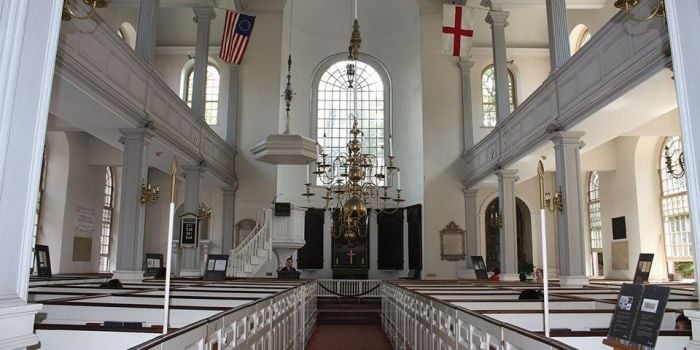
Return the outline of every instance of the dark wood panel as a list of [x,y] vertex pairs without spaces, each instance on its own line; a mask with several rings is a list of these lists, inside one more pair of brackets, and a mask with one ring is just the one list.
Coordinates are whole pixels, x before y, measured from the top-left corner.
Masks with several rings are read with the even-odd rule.
[[409,265],[409,269],[414,270],[422,270],[422,204],[417,204],[412,206],[406,207],[406,211],[408,231],[408,245]]
[[377,240],[378,244],[378,270],[402,270],[404,261],[403,252],[404,212],[402,208],[393,213],[386,213],[378,212],[377,215],[378,236]]
[[300,269],[323,269],[323,237],[325,218],[325,210],[308,208],[305,214],[305,223],[304,238],[306,243],[302,248],[298,250],[297,259],[297,267]]
[[339,236],[332,239],[332,269],[351,269],[355,268],[360,269],[369,269],[369,247],[370,223],[366,216],[360,220],[358,231],[362,232],[363,237],[357,237],[351,241],[347,241],[342,232],[338,234],[340,227],[340,211],[336,209],[333,214],[333,228],[332,226],[333,236]]

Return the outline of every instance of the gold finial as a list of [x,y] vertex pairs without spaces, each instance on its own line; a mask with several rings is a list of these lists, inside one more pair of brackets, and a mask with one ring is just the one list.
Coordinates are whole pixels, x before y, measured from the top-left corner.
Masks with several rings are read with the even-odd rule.
[[173,157],[173,159],[171,163],[171,203],[175,203],[175,188],[177,169],[177,162],[176,157]]
[[540,208],[543,209],[545,208],[545,204],[544,183],[544,168],[542,160],[538,161],[537,171],[537,175],[539,180],[540,202]]

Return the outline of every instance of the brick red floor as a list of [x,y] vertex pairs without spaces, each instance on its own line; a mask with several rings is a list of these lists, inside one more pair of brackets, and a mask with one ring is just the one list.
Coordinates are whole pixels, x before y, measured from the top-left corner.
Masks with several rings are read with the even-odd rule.
[[317,325],[316,329],[309,342],[307,350],[325,350],[329,349],[336,350],[359,350],[392,350],[391,346],[380,325]]

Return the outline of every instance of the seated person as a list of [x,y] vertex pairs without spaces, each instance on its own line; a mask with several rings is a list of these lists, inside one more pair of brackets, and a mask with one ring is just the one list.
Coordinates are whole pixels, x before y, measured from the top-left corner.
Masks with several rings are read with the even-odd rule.
[[495,281],[499,281],[500,279],[500,268],[497,267],[493,269],[493,273],[489,278],[489,280]]
[[535,283],[543,283],[544,280],[543,275],[543,269],[541,268],[537,268],[535,271]]
[[682,314],[681,314],[676,318],[675,325],[675,330],[692,330],[691,326],[691,322],[688,317]]
[[292,257],[288,257],[286,261],[286,265],[279,270],[279,271],[290,272],[296,272],[296,270],[293,266],[293,261]]

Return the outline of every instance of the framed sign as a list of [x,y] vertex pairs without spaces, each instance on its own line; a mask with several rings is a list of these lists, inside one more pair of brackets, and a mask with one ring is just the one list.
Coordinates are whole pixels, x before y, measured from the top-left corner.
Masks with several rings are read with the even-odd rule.
[[145,270],[144,275],[152,276],[158,274],[163,267],[163,254],[155,254],[147,253],[145,259],[145,264],[144,262]]
[[180,247],[188,248],[197,247],[199,238],[198,236],[199,232],[199,219],[195,214],[188,213],[180,216]]
[[229,256],[225,255],[209,254],[207,257],[205,273],[203,280],[224,280],[226,276],[226,272],[228,261]]
[[35,245],[35,253],[36,261],[37,273],[39,277],[52,277],[51,271],[51,267],[49,253],[49,247],[45,245]]
[[441,247],[441,259],[449,261],[457,261],[465,259],[465,231],[458,226],[452,220],[444,229],[440,231]]
[[471,256],[471,259],[472,263],[477,279],[486,280],[488,280],[488,271],[486,265],[482,256]]
[[634,284],[643,284],[648,281],[653,260],[655,254],[649,253],[640,253],[633,281]]
[[276,202],[274,206],[274,215],[277,216],[290,216],[291,210],[291,203],[285,202]]

